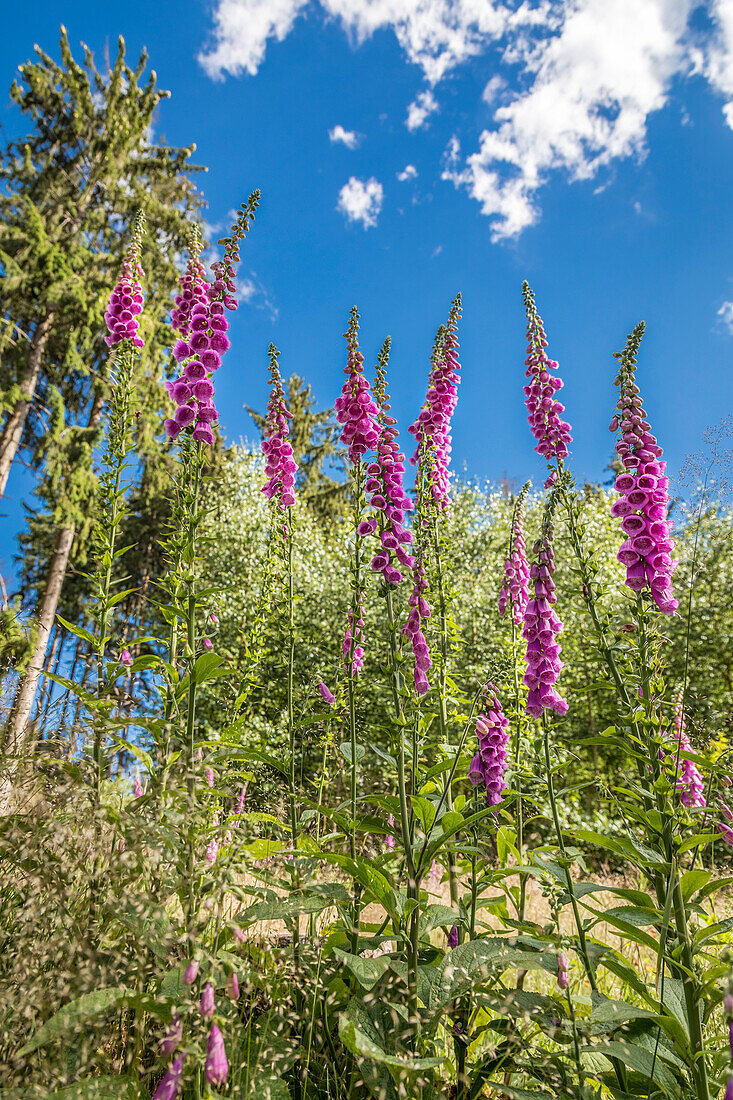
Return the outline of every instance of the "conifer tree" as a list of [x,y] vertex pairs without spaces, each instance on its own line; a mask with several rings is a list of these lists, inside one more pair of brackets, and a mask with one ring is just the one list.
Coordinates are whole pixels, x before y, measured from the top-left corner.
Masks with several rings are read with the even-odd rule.
[[21,79],[11,87],[11,98],[32,125],[28,134],[7,144],[0,165],[0,268],[5,286],[0,318],[0,494],[4,493],[13,461],[21,448],[35,453],[45,434],[53,388],[60,390],[68,415],[89,413],[90,375],[99,374],[108,353],[102,339],[102,315],[137,209],[145,208],[151,242],[144,259],[148,292],[147,317],[153,328],[165,313],[176,276],[174,257],[185,246],[187,219],[202,202],[189,175],[195,168],[187,162],[194,148],[178,149],[153,141],[152,128],[157,105],[169,94],[158,88],[154,71],[141,83],[148,59],[143,51],[134,70],[126,63],[124,41],[120,39],[115,64],[101,73],[86,46],[82,65],[74,59],[63,27],[60,40],[60,64],[37,47],[37,59],[20,66]]

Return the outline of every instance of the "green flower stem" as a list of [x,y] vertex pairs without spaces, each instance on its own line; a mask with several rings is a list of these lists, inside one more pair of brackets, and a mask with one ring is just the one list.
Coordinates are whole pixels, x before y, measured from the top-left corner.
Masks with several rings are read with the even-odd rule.
[[[351,756],[350,767],[350,832],[349,839],[351,860],[356,860],[356,817],[358,778],[357,750],[356,701],[356,676],[353,665],[355,651],[357,644],[357,623],[361,616],[361,568],[362,540],[358,533],[358,526],[362,515],[363,483],[364,477],[362,460],[355,464],[353,471],[353,491],[355,546],[354,550],[352,608],[351,640],[348,657],[347,684]],[[350,945],[351,953],[356,954],[358,950],[361,890],[358,880],[354,879],[353,886],[352,928]]]
[[[433,526],[433,544],[438,591],[440,626],[440,650],[441,656],[439,676],[439,719],[440,731],[443,744],[447,744],[448,730],[447,689],[448,628],[447,617],[447,604],[445,592],[437,516]],[[457,870],[454,853],[450,850],[448,861],[449,890],[452,905],[456,905],[458,901]],[[451,785],[453,772],[446,788],[448,809],[452,811],[453,803]]]
[[[296,787],[296,760],[294,702],[294,670],[295,648],[294,604],[293,551],[292,524],[289,517],[286,521],[287,531],[286,536],[287,595],[288,613],[288,655],[287,678],[287,712],[289,755],[289,800],[292,843],[293,876],[296,892],[300,888],[298,860],[298,821]],[[294,966],[297,974],[300,963],[300,939],[299,914],[296,912],[293,928],[293,954]]]
[[193,479],[193,491],[189,509],[186,552],[183,559],[187,561],[187,577],[186,626],[189,667],[189,683],[187,696],[185,745],[186,749],[186,804],[188,835],[187,873],[186,890],[186,928],[190,943],[193,939],[193,931],[195,896],[195,832],[193,819],[195,810],[195,748],[197,683],[193,673],[196,657],[197,636],[196,623],[196,531],[198,520],[198,505],[202,470],[204,459],[203,444],[193,444],[181,459],[191,463]]
[[547,718],[547,712],[543,710],[543,740],[545,760],[547,772],[547,786],[552,816],[558,844],[563,860],[567,886],[576,925],[582,960],[591,989],[596,992],[598,987],[593,966],[588,951],[584,927],[580,915],[568,864],[568,859],[558,813],[552,771],[549,737],[549,724]]
[[[683,984],[690,1041],[692,1066],[697,1100],[709,1100],[709,1089],[700,1016],[698,990],[695,980],[686,909],[679,881],[679,874],[674,856],[672,824],[661,796],[656,789],[650,789],[649,774],[637,754],[637,765],[646,810],[651,809],[655,805],[663,820],[662,853],[670,866],[670,873],[676,880],[672,885],[673,908],[675,920],[675,930],[681,949],[681,966],[674,968]],[[572,545],[581,570],[584,598],[599,640],[599,646],[607,663],[621,701],[631,715],[634,707],[613,655],[605,640],[602,626],[598,617],[590,573],[583,550],[568,492],[564,487],[562,494],[568,515]],[[646,628],[643,622],[643,610],[639,599],[637,605],[637,618],[643,650],[640,654],[642,665],[642,683],[646,684],[645,703],[649,697],[649,673],[646,649]],[[646,746],[655,778],[659,773],[658,748],[636,721],[630,723],[639,742]],[[660,908],[664,908],[667,891],[661,875],[657,873],[652,876]]]

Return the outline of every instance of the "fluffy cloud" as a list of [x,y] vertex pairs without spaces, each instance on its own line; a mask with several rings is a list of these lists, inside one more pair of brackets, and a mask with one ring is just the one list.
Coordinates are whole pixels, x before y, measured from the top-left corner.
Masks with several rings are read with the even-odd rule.
[[341,143],[351,150],[356,149],[360,141],[360,136],[357,132],[347,130],[339,124],[329,130],[329,138],[332,143]]
[[725,301],[717,312],[720,321],[733,336],[733,301]]
[[361,180],[352,176],[342,188],[339,194],[337,209],[341,211],[350,222],[362,222],[364,229],[376,226],[383,201],[383,188],[381,183],[373,177],[366,181]]
[[[472,57],[482,53],[490,42],[522,27],[545,25],[551,22],[553,8],[560,0],[540,0],[532,6],[525,0],[516,7],[500,0],[320,0],[320,9],[326,16],[340,21],[345,31],[357,45],[381,29],[391,29],[409,60],[420,67],[429,83],[436,84],[449,71]],[[245,71],[253,75],[263,60],[268,41],[284,39],[298,16],[308,7],[308,0],[217,0],[214,18],[214,43],[210,49],[201,53],[199,59],[210,76],[220,77],[227,73],[235,75]]]
[[408,106],[408,113],[405,124],[409,131],[413,132],[423,127],[430,115],[438,111],[438,104],[431,90],[428,89],[418,94],[415,100]]
[[537,220],[539,211],[534,196],[552,171],[562,170],[571,180],[589,179],[615,159],[644,154],[648,116],[665,104],[671,80],[684,64],[683,37],[694,0],[596,0],[577,0],[567,11],[559,33],[542,39],[524,58],[533,80],[528,89],[494,112],[495,127],[480,134],[478,150],[468,156],[462,167],[447,166],[443,174],[481,203],[483,213],[494,218],[494,239],[513,237]]
[[397,173],[396,177],[398,181],[403,182],[407,181],[411,179],[417,178],[418,174],[417,170],[413,164],[407,164],[403,170]]
[[[495,72],[484,89],[483,100],[494,111],[490,125],[480,134],[477,147],[461,160],[454,148],[444,163],[443,178],[466,190],[492,220],[494,239],[513,238],[539,219],[539,191],[555,173],[571,181],[591,179],[617,159],[644,156],[649,117],[667,104],[673,79],[698,74],[721,97],[726,121],[733,129],[733,0],[455,0],[288,0],[216,0],[212,47],[198,57],[211,77],[257,71],[269,42],[285,39],[298,16],[309,10],[339,22],[355,47],[379,30],[391,29],[408,60],[421,68],[428,85],[409,106],[406,124],[411,131],[421,128],[438,106],[432,89],[449,71],[492,48],[504,75]],[[709,19],[690,25],[691,14],[702,6]]]

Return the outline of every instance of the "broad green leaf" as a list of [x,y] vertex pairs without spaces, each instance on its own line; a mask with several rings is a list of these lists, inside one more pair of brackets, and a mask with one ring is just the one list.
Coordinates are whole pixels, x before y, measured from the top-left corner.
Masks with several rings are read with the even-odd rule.
[[390,966],[390,957],[385,955],[374,958],[363,958],[335,947],[334,953],[354,975],[362,987],[367,991],[371,990]]
[[407,1054],[400,1056],[387,1054],[383,1048],[367,1036],[346,1013],[342,1013],[339,1018],[339,1038],[346,1048],[355,1056],[364,1057],[405,1073],[410,1073],[437,1067],[443,1062],[441,1058],[414,1058]]
[[18,1052],[18,1057],[23,1057],[49,1042],[56,1040],[71,1030],[82,1027],[85,1022],[108,1013],[136,995],[134,991],[122,986],[95,991],[85,994],[62,1007],[55,1015],[38,1029],[34,1035]]

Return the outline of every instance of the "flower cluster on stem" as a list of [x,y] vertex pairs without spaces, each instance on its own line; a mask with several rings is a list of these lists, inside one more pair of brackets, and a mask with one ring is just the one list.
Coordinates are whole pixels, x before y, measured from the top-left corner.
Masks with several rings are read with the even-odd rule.
[[675,705],[673,724],[673,735],[677,745],[672,754],[676,775],[676,787],[683,805],[690,807],[704,807],[706,804],[704,779],[694,762],[688,759],[681,759],[680,753],[689,753],[693,751],[685,730],[685,720],[682,700],[680,698]]
[[267,481],[262,490],[269,500],[275,498],[284,507],[292,507],[295,503],[295,478],[298,470],[289,436],[289,421],[293,418],[285,402],[285,396],[278,364],[279,353],[274,344],[269,345],[270,366],[270,394],[261,449],[266,459],[266,471]]
[[397,421],[391,414],[391,407],[386,380],[386,370],[389,357],[390,340],[388,336],[378,356],[374,393],[378,404],[379,434],[375,459],[367,468],[366,490],[370,504],[377,512],[379,517],[363,521],[359,526],[359,534],[365,536],[377,532],[381,546],[371,563],[372,569],[380,573],[386,584],[397,585],[402,581],[403,575],[398,566],[409,569],[414,568],[415,560],[404,548],[412,543],[412,533],[404,525],[405,515],[415,507],[404,491],[405,455],[399,450]]
[[522,488],[515,506],[510,539],[509,554],[505,561],[505,578],[500,592],[498,608],[500,616],[504,615],[509,605],[514,623],[518,626],[522,624],[526,607],[529,597],[530,568],[527,560],[524,530],[524,501],[530,485],[528,481]]
[[648,588],[659,610],[671,615],[679,608],[673,592],[672,575],[677,563],[671,556],[675,546],[670,536],[668,481],[663,452],[651,430],[635,380],[636,356],[645,328],[641,322],[629,336],[624,351],[614,355],[620,363],[616,381],[619,391],[618,407],[610,425],[611,432],[620,432],[615,451],[625,470],[616,477],[615,487],[621,495],[612,507],[612,513],[621,519],[621,525],[626,537],[618,553],[618,559],[626,568],[626,585],[637,593]]
[[483,783],[486,789],[488,806],[494,806],[501,802],[506,785],[504,778],[506,766],[509,737],[509,721],[504,715],[494,684],[490,683],[486,686],[484,711],[478,715],[475,728],[479,749],[471,761],[469,778],[475,787]]
[[451,420],[457,404],[457,388],[460,383],[457,330],[461,314],[461,297],[459,293],[452,304],[447,325],[440,329],[435,344],[426,401],[416,421],[409,429],[416,439],[418,446],[411,460],[414,465],[419,459],[423,445],[427,442],[434,454],[431,490],[436,504],[443,510],[448,507],[450,500],[450,458],[452,447]]
[[347,341],[347,362],[343,372],[347,375],[340,395],[334,403],[338,421],[342,425],[341,440],[348,448],[349,461],[355,465],[370,451],[375,449],[379,440],[379,427],[377,419],[377,407],[371,394],[369,383],[364,374],[363,365],[364,358],[358,347],[358,310],[353,306],[348,330],[344,335]]
[[536,309],[534,296],[526,280],[522,286],[527,320],[527,356],[525,361],[528,384],[524,386],[525,402],[528,411],[530,428],[537,444],[534,450],[548,460],[565,458],[569,455],[568,445],[572,440],[570,425],[560,417],[566,409],[554,396],[563,386],[562,380],[552,372],[557,369],[558,363],[547,356],[546,349],[548,344],[542,320]]
[[135,218],[132,229],[130,245],[121,266],[119,279],[112,292],[104,318],[109,334],[103,338],[108,346],[113,347],[128,339],[136,349],[144,347],[144,342],[138,333],[139,324],[138,317],[143,312],[144,300],[142,286],[139,280],[144,274],[140,261],[140,253],[144,224],[143,212],[139,212]]
[[561,648],[555,637],[563,630],[563,625],[553,608],[556,601],[556,591],[553,576],[555,569],[553,543],[553,521],[556,498],[553,491],[545,510],[540,538],[533,547],[534,562],[530,571],[534,593],[527,603],[524,616],[523,636],[527,643],[526,655],[527,669],[522,681],[528,689],[526,712],[534,717],[541,717],[544,710],[551,709],[564,716],[569,704],[556,692],[555,685],[563,666],[560,657]]
[[259,192],[254,192],[243,206],[229,237],[220,242],[224,247],[224,257],[212,265],[214,280],[209,284],[199,257],[202,245],[197,228],[192,233],[186,270],[179,280],[180,291],[171,314],[171,324],[179,336],[173,348],[173,357],[182,367],[181,376],[166,383],[166,389],[177,406],[174,416],[165,420],[164,427],[169,438],[176,439],[183,430],[191,429],[193,438],[209,445],[215,443],[211,425],[218,420],[218,412],[214,403],[214,373],[222,365],[222,357],[231,345],[226,333],[230,325],[225,312],[237,309],[236,286],[236,265],[240,259],[239,242],[244,238],[259,202]]

